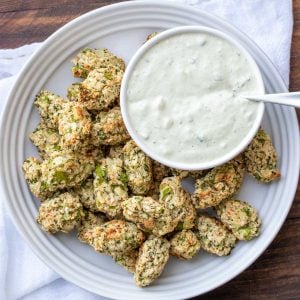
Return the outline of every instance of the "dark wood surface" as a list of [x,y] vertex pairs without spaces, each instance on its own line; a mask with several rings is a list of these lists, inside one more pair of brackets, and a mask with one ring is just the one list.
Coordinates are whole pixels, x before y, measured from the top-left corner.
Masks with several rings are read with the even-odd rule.
[[[300,299],[300,189],[298,184],[298,188],[292,208],[284,225],[276,238],[260,258],[250,267],[240,275],[225,285],[209,293],[197,298],[198,299]],[[93,9],[119,1],[73,0],[53,0],[49,1],[41,0],[0,0],[0,48],[14,48],[28,43],[42,41],[52,33],[67,22],[84,13]],[[291,91],[300,91],[300,0],[294,0],[294,30],[292,48],[290,86]],[[300,114],[300,109],[297,112],[299,120]]]

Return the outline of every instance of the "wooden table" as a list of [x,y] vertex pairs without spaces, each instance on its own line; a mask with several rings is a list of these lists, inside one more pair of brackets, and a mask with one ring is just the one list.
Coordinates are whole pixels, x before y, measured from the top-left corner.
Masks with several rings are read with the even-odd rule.
[[[300,299],[300,190],[299,185],[293,206],[283,227],[278,235],[271,245],[255,263],[239,276],[223,286],[207,294],[196,298],[200,299]],[[82,14],[93,9],[119,1],[89,0],[54,0],[50,1],[40,0],[0,0],[0,48],[13,48],[29,43],[42,41],[56,30],[69,21]],[[290,91],[300,91],[300,0],[294,0],[294,13],[295,25],[294,29],[291,64]],[[300,116],[300,110],[298,110],[298,119]]]

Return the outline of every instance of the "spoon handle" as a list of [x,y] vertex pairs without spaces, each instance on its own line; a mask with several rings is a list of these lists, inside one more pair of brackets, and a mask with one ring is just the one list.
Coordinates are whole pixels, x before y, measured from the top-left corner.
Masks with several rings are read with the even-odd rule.
[[244,97],[248,99],[250,99],[248,100],[267,102],[284,105],[292,106],[298,108],[300,108],[300,92],[293,92],[289,93],[274,94],[256,95],[248,95]]

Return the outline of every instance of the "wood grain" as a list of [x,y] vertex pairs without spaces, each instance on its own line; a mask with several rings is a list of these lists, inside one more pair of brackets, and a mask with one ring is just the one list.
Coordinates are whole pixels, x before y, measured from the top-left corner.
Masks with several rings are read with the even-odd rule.
[[[223,286],[213,291],[194,299],[293,299],[300,299],[300,189],[299,185],[292,208],[284,225],[276,238],[260,258],[242,274]],[[42,41],[63,25],[78,16],[93,9],[119,1],[99,0],[54,0],[50,1],[38,0],[0,0],[0,48],[13,48],[29,43]],[[294,0],[294,29],[291,58],[290,91],[300,91],[300,0]],[[298,120],[300,116],[300,110],[297,110]]]
[[[300,89],[300,0],[295,0],[293,1],[294,23],[294,28],[292,44],[291,56],[290,83],[290,91],[299,91]],[[300,109],[297,109],[298,122],[300,119]],[[300,197],[299,188],[298,186],[298,190],[297,194],[299,200]]]

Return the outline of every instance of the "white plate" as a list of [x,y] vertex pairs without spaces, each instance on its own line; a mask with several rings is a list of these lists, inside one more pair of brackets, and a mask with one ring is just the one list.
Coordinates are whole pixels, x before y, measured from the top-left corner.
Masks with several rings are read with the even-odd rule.
[[66,88],[73,80],[70,70],[71,66],[70,60],[78,50],[86,46],[93,47],[108,47],[111,51],[128,60],[143,42],[147,34],[176,26],[198,24],[220,29],[235,37],[254,57],[263,74],[267,92],[286,92],[286,87],[274,67],[258,47],[246,36],[222,20],[201,11],[185,6],[148,1],[139,3],[134,1],[117,4],[99,9],[82,16],[68,24],[51,36],[24,67],[11,93],[10,98],[4,112],[1,127],[1,155],[0,160],[3,195],[15,224],[24,238],[39,257],[48,265],[66,279],[92,292],[109,297],[120,299],[180,299],[190,297],[207,292],[228,281],[248,267],[266,248],[272,241],[284,222],[293,200],[297,184],[299,168],[299,132],[294,109],[284,107],[268,105],[263,122],[264,126],[272,136],[279,155],[282,178],[279,182],[268,185],[259,185],[247,177],[239,198],[249,201],[258,209],[263,221],[261,237],[247,243],[240,242],[229,257],[218,258],[201,252],[194,260],[185,262],[171,259],[160,279],[148,288],[142,289],[135,286],[131,275],[117,265],[108,257],[95,253],[92,249],[76,240],[75,235],[59,234],[53,237],[42,232],[35,221],[39,202],[31,196],[23,177],[21,167],[23,160],[30,155],[37,155],[35,148],[28,140],[28,133],[32,131],[39,119],[33,105],[34,96],[43,87],[62,95],[66,94]]

